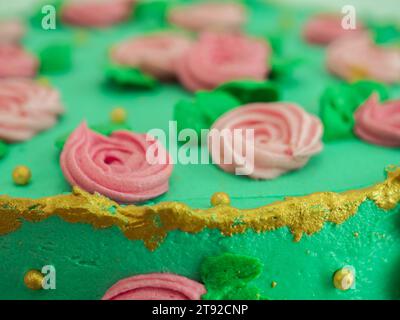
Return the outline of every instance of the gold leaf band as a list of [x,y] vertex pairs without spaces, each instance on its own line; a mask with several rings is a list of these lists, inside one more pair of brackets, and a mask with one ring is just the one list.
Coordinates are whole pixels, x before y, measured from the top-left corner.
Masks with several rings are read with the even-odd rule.
[[121,206],[109,199],[98,194],[90,194],[76,187],[71,194],[61,195],[39,199],[12,198],[8,196],[0,196],[0,235],[16,231],[21,225],[23,220],[37,222],[52,216],[58,216],[70,223],[87,223],[99,228],[118,226],[128,239],[135,240],[142,240],[150,250],[155,250],[165,238],[168,232],[175,230],[191,233],[197,233],[206,228],[213,229],[219,229],[223,235],[228,236],[244,232],[249,229],[259,232],[271,231],[285,226],[289,228],[294,236],[295,241],[299,241],[304,233],[310,235],[322,229],[325,222],[342,223],[355,214],[362,203],[367,200],[373,201],[377,207],[386,210],[394,209],[400,200],[400,167],[388,171],[388,176],[385,181],[368,188],[341,193],[325,192],[316,193],[301,197],[293,197],[258,208],[242,210],[231,206],[228,201],[223,201],[208,209],[194,209],[182,203],[176,202],[165,202],[150,206]]

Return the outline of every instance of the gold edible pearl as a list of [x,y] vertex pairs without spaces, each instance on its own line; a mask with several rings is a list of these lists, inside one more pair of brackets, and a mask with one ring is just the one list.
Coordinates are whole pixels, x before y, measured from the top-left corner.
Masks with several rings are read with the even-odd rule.
[[31,270],[27,272],[24,277],[24,282],[27,288],[34,290],[39,290],[43,288],[42,284],[43,282],[44,277],[42,273],[38,270]]
[[343,268],[335,272],[333,280],[334,285],[337,289],[342,290],[346,290],[350,289],[353,285],[355,280],[354,272],[349,268]]
[[277,286],[277,282],[276,281],[272,281],[271,286],[271,288],[275,288]]
[[229,195],[223,192],[217,192],[213,194],[211,198],[211,205],[213,206],[224,205],[228,205],[230,204],[230,200]]
[[113,123],[120,124],[125,122],[127,118],[127,113],[125,109],[121,107],[116,107],[118,108],[113,109],[111,113],[111,120]]
[[26,185],[30,182],[31,178],[31,173],[30,169],[26,166],[17,166],[13,171],[12,176],[14,183],[18,185]]

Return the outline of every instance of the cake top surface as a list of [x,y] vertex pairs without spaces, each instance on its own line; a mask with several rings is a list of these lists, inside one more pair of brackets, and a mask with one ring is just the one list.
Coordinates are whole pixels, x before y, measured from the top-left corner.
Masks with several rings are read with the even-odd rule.
[[[90,125],[100,125],[109,121],[109,114],[114,107],[123,106],[128,112],[128,123],[135,132],[147,132],[155,127],[169,133],[169,122],[173,117],[174,106],[179,100],[193,96],[177,83],[164,83],[152,90],[139,90],[125,91],[112,88],[105,83],[104,70],[107,63],[107,53],[112,45],[132,36],[138,36],[160,29],[152,23],[138,20],[102,30],[77,29],[63,26],[56,29],[46,31],[39,28],[31,27],[23,43],[35,53],[47,44],[64,42],[73,44],[73,67],[65,74],[42,74],[54,87],[60,90],[66,111],[57,125],[26,142],[9,146],[9,155],[0,161],[0,177],[1,193],[16,197],[37,198],[70,192],[71,188],[64,178],[59,165],[60,152],[55,146],[56,139],[73,130],[84,120]],[[341,191],[365,187],[383,180],[383,169],[388,165],[398,163],[398,150],[371,144],[355,138],[325,142],[323,151],[312,159],[304,168],[285,174],[274,180],[258,181],[225,173],[212,164],[184,165],[179,163],[175,165],[170,181],[170,188],[167,193],[148,202],[180,201],[194,207],[208,207],[210,197],[213,193],[223,191],[230,195],[234,207],[251,208],[267,204],[288,196],[299,196],[321,191]],[[249,18],[245,30],[251,34],[278,34],[282,39],[282,50],[286,56],[298,58],[301,62],[294,68],[292,74],[278,82],[282,100],[299,104],[307,111],[319,115],[319,99],[326,86],[341,83],[338,79],[328,73],[325,67],[325,48],[306,44],[301,36],[301,29],[309,13],[289,10],[278,10],[274,7],[256,3],[248,6]],[[23,187],[12,184],[11,173],[17,164],[27,165],[32,171],[32,183]],[[389,86],[390,96],[400,97],[400,84]]]

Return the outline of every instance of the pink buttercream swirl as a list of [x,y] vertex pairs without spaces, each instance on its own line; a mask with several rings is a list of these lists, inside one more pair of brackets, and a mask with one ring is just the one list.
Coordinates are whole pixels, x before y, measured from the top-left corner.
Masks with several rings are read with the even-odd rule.
[[18,20],[8,20],[4,21],[0,21],[0,43],[2,44],[6,43],[11,44],[16,44],[20,42],[22,38],[25,34],[25,26]]
[[303,31],[303,36],[307,42],[315,44],[319,44],[323,45],[328,44],[333,41],[341,37],[353,34],[359,32],[365,27],[360,23],[357,24],[356,29],[347,29],[343,28],[342,23],[343,17],[335,15],[329,14],[319,14],[310,18],[305,25]]
[[346,80],[350,81],[362,78],[375,80],[387,83],[400,82],[400,49],[377,46],[371,39],[367,33],[360,33],[342,37],[330,44],[327,49],[327,67],[330,72]]
[[[213,160],[223,171],[234,173],[238,167],[243,167],[242,161],[249,156],[245,154],[245,150],[254,155],[254,164],[245,163],[244,167],[254,166],[247,176],[256,179],[273,179],[291,170],[298,169],[306,165],[310,158],[321,151],[323,147],[321,139],[323,131],[322,124],[318,118],[309,114],[297,105],[288,103],[253,103],[234,109],[220,117],[213,125],[209,137],[209,149]],[[239,129],[254,129],[254,140],[249,140],[244,131],[239,135],[232,134]],[[219,134],[227,130],[233,135]]]
[[157,78],[164,79],[172,78],[176,76],[175,65],[175,61],[191,46],[192,42],[189,38],[180,33],[175,32],[161,32],[146,36],[138,37],[126,40],[113,47],[110,54],[112,62],[123,66],[136,67],[147,73],[152,75]]
[[154,273],[135,276],[121,280],[111,287],[102,298],[102,300],[200,300],[202,295],[206,293],[205,287],[201,284],[195,281],[182,276],[168,273]]
[[0,44],[0,78],[23,77],[29,78],[33,78],[36,74],[38,70],[39,64],[37,58],[30,53],[26,51],[21,46],[10,44]]
[[63,5],[61,15],[63,21],[69,24],[84,27],[107,27],[118,23],[128,19],[132,12],[133,8],[133,0],[69,0]]
[[391,147],[400,147],[400,99],[398,100],[387,101],[381,104],[377,94],[372,94],[370,98],[355,112],[355,132],[357,136],[364,140],[374,144]]
[[30,79],[2,79],[0,82],[0,140],[4,140],[10,142],[16,142],[28,140],[41,131],[48,129],[55,125],[57,118],[63,111],[58,91],[48,86],[42,85]]
[[[91,193],[97,192],[116,201],[124,203],[136,203],[154,198],[168,191],[169,185],[169,180],[173,167],[171,159],[164,147],[155,139],[145,134],[138,134],[127,131],[116,131],[109,138],[90,130],[84,122],[71,134],[63,149],[60,161],[61,167],[65,177],[72,186],[77,186]],[[148,154],[149,150],[156,158],[150,161]]]
[[266,78],[269,68],[268,60],[270,52],[270,47],[265,41],[248,37],[240,34],[222,33],[204,33],[194,45],[189,48],[177,62],[177,68],[179,80],[188,90],[192,91],[212,89],[225,82],[242,79],[262,80]]
[[246,11],[243,6],[237,3],[217,3],[207,2],[205,3],[197,3],[195,4],[178,6],[169,11],[168,18],[170,23],[188,30],[198,32],[208,30],[212,30],[239,31],[246,21],[247,17]]

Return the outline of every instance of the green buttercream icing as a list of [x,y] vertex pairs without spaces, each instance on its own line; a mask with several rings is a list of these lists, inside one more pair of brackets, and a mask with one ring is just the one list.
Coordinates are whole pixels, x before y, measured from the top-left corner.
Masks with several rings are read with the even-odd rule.
[[1,141],[0,142],[0,159],[1,159],[7,155],[8,151],[8,145]]
[[135,87],[145,89],[151,89],[155,87],[159,82],[151,76],[142,72],[140,69],[121,66],[115,65],[107,65],[105,72],[106,78],[114,84],[125,87]]
[[72,64],[72,53],[73,51],[71,43],[65,42],[63,43],[58,43],[52,44],[42,49],[39,53],[41,72],[49,73],[58,72],[63,72],[67,71],[71,68]]
[[354,113],[357,109],[373,92],[377,92],[379,95],[381,100],[386,100],[389,96],[388,91],[386,86],[380,83],[372,81],[360,81],[352,84],[340,83],[326,88],[321,97],[320,102],[320,115],[324,125],[324,140],[329,141],[339,139],[344,139],[353,137],[354,117]]
[[[123,130],[132,130],[131,126],[125,123],[121,124],[113,123],[105,123],[107,124],[102,124],[98,125],[90,126],[91,129],[97,132],[106,136],[110,136],[114,131]],[[71,133],[72,132],[68,132],[68,133],[62,135],[56,140],[55,144],[57,148],[57,149],[62,150]]]
[[248,286],[249,282],[257,278],[261,274],[263,267],[262,263],[258,259],[246,256],[227,253],[221,255],[207,258],[201,266],[201,274],[202,280],[206,287],[207,293],[201,298],[208,300],[224,299],[233,300],[259,300],[261,297],[260,290],[256,287],[252,286]]
[[279,100],[279,92],[277,87],[274,83],[267,81],[253,81],[247,80],[245,81],[235,81],[226,83],[217,88],[217,90],[223,91],[228,93],[240,101],[241,104],[246,104],[256,102],[268,102],[275,101]]

